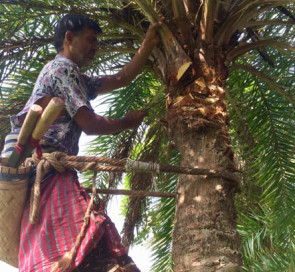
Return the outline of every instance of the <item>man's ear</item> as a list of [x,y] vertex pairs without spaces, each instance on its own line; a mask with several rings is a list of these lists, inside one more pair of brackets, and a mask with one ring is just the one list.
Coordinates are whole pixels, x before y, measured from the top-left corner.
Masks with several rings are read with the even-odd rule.
[[65,36],[65,37],[64,41],[69,45],[72,43],[73,39],[73,33],[70,31],[66,31]]

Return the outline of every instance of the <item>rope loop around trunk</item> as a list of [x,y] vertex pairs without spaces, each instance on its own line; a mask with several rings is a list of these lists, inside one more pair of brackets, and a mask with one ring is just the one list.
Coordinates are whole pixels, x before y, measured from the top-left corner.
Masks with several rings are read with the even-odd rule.
[[129,160],[123,160],[100,157],[80,156],[69,156],[64,153],[56,151],[52,153],[43,153],[42,157],[39,159],[37,155],[33,154],[32,158],[27,159],[25,163],[32,162],[37,165],[36,178],[31,191],[31,198],[30,221],[33,225],[38,222],[40,197],[40,185],[43,178],[47,171],[48,171],[52,168],[59,172],[63,172],[67,169],[75,169],[82,172],[89,170],[98,171],[121,172],[151,172],[159,174],[161,172],[195,175],[201,175],[205,177],[220,177],[239,184],[239,177],[232,173],[233,172],[208,169],[192,168],[169,165],[163,165],[152,162],[145,162]]

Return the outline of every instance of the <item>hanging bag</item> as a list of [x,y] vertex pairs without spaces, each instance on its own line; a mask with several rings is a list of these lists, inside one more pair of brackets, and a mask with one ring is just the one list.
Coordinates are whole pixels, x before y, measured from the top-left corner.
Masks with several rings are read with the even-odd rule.
[[32,166],[25,167],[13,168],[5,166],[8,160],[4,158],[0,158],[0,260],[1,260],[15,267],[18,267],[18,256],[20,240],[20,229],[22,217],[24,210],[27,193],[29,178],[32,170]]

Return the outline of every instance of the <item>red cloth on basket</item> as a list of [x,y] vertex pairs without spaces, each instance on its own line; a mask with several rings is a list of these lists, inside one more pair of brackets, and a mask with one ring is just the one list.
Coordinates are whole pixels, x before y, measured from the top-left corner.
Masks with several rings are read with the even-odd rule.
[[[64,254],[72,249],[83,224],[84,217],[89,201],[89,197],[80,185],[75,171],[67,171],[63,173],[57,173],[49,177],[41,183],[40,219],[37,224],[30,224],[29,219],[29,201],[27,202],[22,220],[21,229],[21,240],[19,254],[19,272],[47,272],[51,270],[53,264],[61,259]],[[97,215],[91,214],[90,223],[85,236],[77,252],[76,257],[69,270],[70,271],[78,266],[84,258],[94,247],[100,240],[105,233],[109,248],[115,258],[126,254],[125,249],[121,243],[121,239],[114,225],[106,215]]]

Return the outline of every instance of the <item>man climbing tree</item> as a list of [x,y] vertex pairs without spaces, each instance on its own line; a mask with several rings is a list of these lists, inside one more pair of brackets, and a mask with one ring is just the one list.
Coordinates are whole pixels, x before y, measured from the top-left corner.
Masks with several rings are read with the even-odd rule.
[[[138,127],[147,113],[137,110],[129,112],[126,116],[120,119],[105,118],[94,113],[89,101],[95,98],[98,94],[105,93],[129,84],[140,71],[154,46],[159,42],[156,31],[161,23],[152,24],[147,33],[144,42],[132,59],[123,69],[116,74],[110,76],[89,78],[79,70],[92,62],[98,47],[97,35],[101,33],[101,29],[95,21],[79,15],[66,15],[58,23],[55,30],[54,43],[58,54],[55,59],[45,65],[38,78],[31,96],[23,110],[16,115],[11,117],[12,131],[8,136],[1,157],[6,157],[10,155],[13,148],[10,142],[15,142],[28,110],[35,103],[45,108],[52,97],[60,97],[65,103],[64,109],[42,139],[41,146],[45,152],[61,151],[71,155],[78,155],[78,142],[81,132],[93,135],[118,133],[123,130]],[[40,219],[36,224],[30,224],[29,219],[29,203],[27,204],[22,221],[21,242],[19,254],[19,271],[69,271],[78,268],[82,261],[97,244],[104,234],[108,247],[119,266],[129,271],[139,271],[134,264],[121,243],[120,238],[114,225],[104,213],[96,211],[92,216],[85,237],[75,255],[75,260],[68,264],[63,256],[73,248],[77,236],[83,224],[83,220],[89,199],[86,193],[80,186],[75,172],[69,170],[61,174],[53,171],[43,179],[41,186]]]

